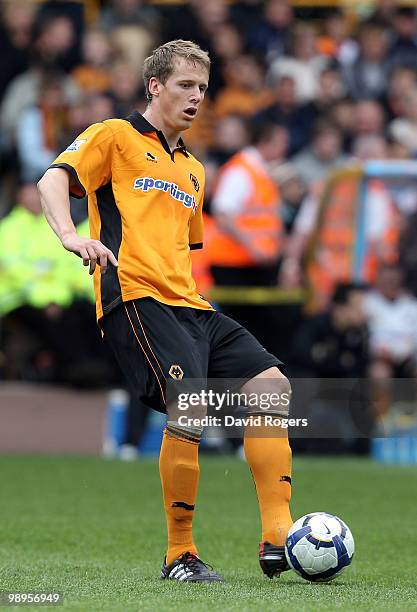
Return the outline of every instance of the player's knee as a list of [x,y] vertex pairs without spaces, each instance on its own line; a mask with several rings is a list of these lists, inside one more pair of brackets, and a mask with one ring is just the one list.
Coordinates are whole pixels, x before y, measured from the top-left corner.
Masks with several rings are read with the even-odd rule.
[[207,407],[202,405],[191,405],[184,409],[179,409],[178,405],[176,404],[167,407],[167,430],[174,435],[195,441],[199,441],[202,435],[204,418],[207,412]]
[[256,407],[255,405],[248,411],[252,413],[261,411],[276,414],[282,416],[288,416],[291,397],[291,385],[288,379],[278,368],[274,367],[267,370],[249,381],[243,388],[245,393],[257,398]]
[[290,382],[286,376],[282,375],[273,380],[268,410],[268,411],[277,413],[283,416],[288,416],[289,412],[292,391]]
[[276,387],[276,391],[281,399],[282,400],[282,404],[286,406],[287,412],[289,411],[289,406],[291,398],[292,392],[291,384],[288,378],[280,372],[281,376],[277,378],[275,383]]

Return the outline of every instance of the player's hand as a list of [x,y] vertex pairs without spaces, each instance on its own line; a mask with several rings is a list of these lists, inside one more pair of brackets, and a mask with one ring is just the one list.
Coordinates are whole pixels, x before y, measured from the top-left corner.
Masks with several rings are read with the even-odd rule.
[[109,263],[117,267],[118,266],[118,262],[111,250],[104,246],[100,241],[78,236],[78,234],[74,233],[63,238],[62,243],[65,249],[76,254],[83,259],[83,266],[89,266],[89,274],[91,275],[95,272],[96,264],[100,266],[102,275],[106,272]]

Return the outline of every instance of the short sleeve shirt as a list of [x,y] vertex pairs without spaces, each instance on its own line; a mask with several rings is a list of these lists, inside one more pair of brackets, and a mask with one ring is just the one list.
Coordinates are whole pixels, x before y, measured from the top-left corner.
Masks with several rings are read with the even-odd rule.
[[70,175],[70,194],[76,197],[83,197],[88,193],[88,206],[91,237],[100,241],[113,252],[119,263],[118,269],[110,265],[104,276],[97,267],[94,275],[97,315],[99,319],[123,301],[149,296],[165,304],[212,310],[211,305],[198,294],[192,275],[190,249],[203,247],[203,218],[204,170],[202,164],[189,153],[180,139],[172,152],[164,136],[136,111],[126,119],[113,119],[89,126],[55,161],[51,167],[66,169]]

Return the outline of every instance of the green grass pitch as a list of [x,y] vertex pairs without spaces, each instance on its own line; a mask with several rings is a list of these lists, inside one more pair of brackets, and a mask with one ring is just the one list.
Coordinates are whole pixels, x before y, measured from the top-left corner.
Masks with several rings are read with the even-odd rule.
[[195,524],[195,534],[202,558],[213,564],[228,581],[224,584],[207,585],[179,584],[158,579],[165,542],[165,527],[156,460],[127,463],[82,457],[0,457],[0,591],[63,591],[65,598],[64,609],[86,612],[102,610],[119,611],[210,610],[290,610],[311,612],[322,610],[417,610],[417,469],[378,466],[365,459],[303,458],[294,461],[292,514],[296,518],[308,512],[324,510],[341,516],[351,526],[356,542],[356,554],[352,565],[340,579],[328,584],[309,584],[288,571],[280,580],[269,580],[261,574],[257,560],[259,521],[254,487],[246,464],[234,458],[203,458]]

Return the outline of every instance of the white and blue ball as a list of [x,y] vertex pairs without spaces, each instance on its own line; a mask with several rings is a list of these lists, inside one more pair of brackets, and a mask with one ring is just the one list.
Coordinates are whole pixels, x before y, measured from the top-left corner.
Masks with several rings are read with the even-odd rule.
[[287,561],[297,574],[307,580],[315,582],[324,582],[332,580],[341,574],[351,564],[355,548],[353,536],[348,526],[339,517],[323,512],[315,512],[304,516],[296,521],[288,532],[285,548]]

